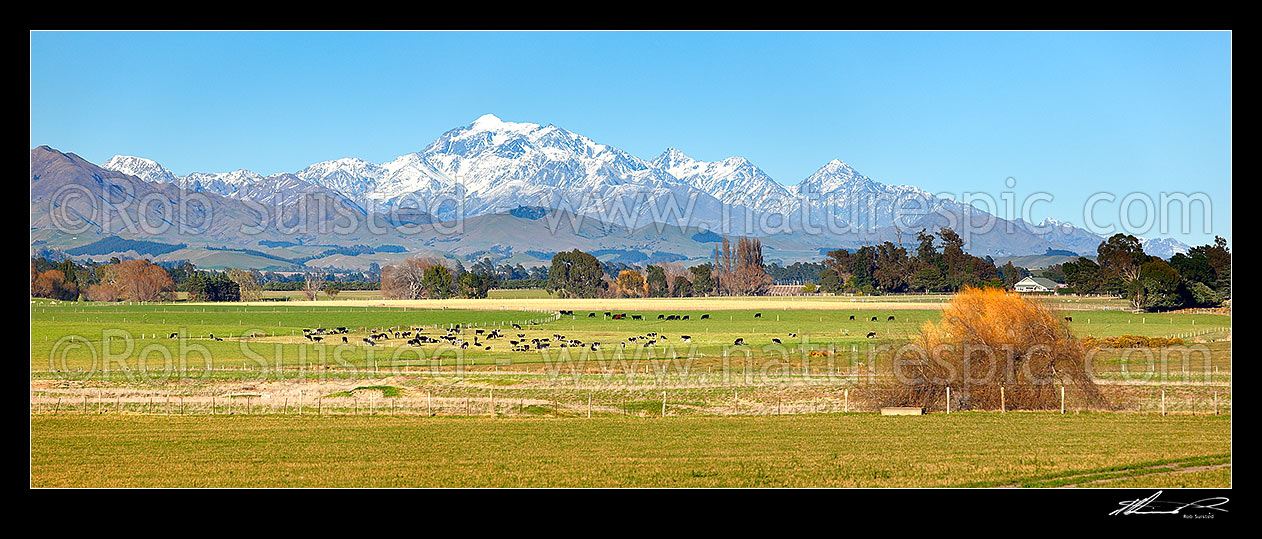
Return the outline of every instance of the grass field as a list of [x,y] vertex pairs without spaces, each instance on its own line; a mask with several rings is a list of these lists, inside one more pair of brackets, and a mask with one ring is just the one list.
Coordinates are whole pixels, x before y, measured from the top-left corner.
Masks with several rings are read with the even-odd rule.
[[1230,476],[1215,468],[1194,477],[1173,473],[1179,465],[1220,466],[1230,462],[1230,416],[1162,417],[1128,414],[1086,414],[1082,415],[959,413],[918,417],[880,417],[869,413],[772,417],[636,419],[518,419],[354,417],[243,417],[33,416],[31,481],[34,486],[489,486],[786,487],[1098,486],[1102,475],[1132,481],[1194,480],[1199,484],[1230,486]]
[[[1091,359],[1097,380],[1116,413],[1082,412],[1071,398],[1067,413],[963,413],[887,419],[872,413],[881,379],[890,375],[893,350],[915,338],[925,322],[939,319],[945,297],[674,298],[623,300],[550,299],[528,289],[481,300],[395,302],[366,297],[242,304],[110,304],[31,302],[32,485],[40,486],[1010,486],[1226,486],[1230,484],[1231,316],[1218,314],[1133,314],[1106,298],[1039,298],[1063,312],[1078,336],[1179,336],[1186,345],[1156,349],[1100,350]],[[438,337],[458,323],[469,341],[477,329],[505,331],[506,339],[482,340],[467,349],[389,339],[366,347],[363,336],[390,327]],[[584,341],[582,347],[514,352],[507,341],[558,337]],[[303,328],[349,326],[346,345],[338,335],[316,344],[301,337]],[[610,320],[603,312],[628,313],[627,320]],[[687,315],[689,320],[658,320],[657,315]],[[650,347],[640,345],[649,333],[660,339]]]

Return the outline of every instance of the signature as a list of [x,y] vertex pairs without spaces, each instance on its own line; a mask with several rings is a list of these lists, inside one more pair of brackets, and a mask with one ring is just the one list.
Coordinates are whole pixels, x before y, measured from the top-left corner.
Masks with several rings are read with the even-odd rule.
[[1227,510],[1221,506],[1230,500],[1225,497],[1216,497],[1206,498],[1192,502],[1179,502],[1163,501],[1158,499],[1163,492],[1159,490],[1146,498],[1118,502],[1121,507],[1108,514],[1112,515],[1154,514],[1175,515],[1186,509],[1194,509],[1227,512]]

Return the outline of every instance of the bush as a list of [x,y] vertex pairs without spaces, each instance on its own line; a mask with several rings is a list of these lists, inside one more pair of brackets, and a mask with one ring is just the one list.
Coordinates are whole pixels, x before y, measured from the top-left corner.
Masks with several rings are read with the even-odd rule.
[[996,288],[965,288],[953,298],[944,310],[940,323],[926,322],[918,340],[896,352],[893,381],[880,394],[879,400],[882,406],[915,406],[937,411],[945,407],[946,387],[951,387],[951,409],[998,410],[1001,405],[1001,389],[1008,409],[1054,409],[1060,406],[1059,383],[1089,405],[1103,407],[1108,406],[1087,371],[1086,356],[1087,347],[1073,335],[1065,322],[1050,311],[1044,303]]
[[1113,337],[1093,337],[1089,336],[1083,339],[1084,346],[1091,348],[1157,348],[1169,346],[1181,346],[1185,344],[1182,339],[1173,337],[1151,337],[1132,335],[1122,335]]

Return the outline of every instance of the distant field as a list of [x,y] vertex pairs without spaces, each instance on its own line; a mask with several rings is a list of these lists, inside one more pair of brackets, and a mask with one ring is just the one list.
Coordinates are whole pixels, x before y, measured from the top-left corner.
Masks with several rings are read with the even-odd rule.
[[31,484],[38,487],[179,487],[346,486],[677,487],[929,487],[956,486],[1113,486],[1230,486],[1231,416],[1161,416],[1125,414],[961,413],[913,417],[883,417],[869,413],[766,417],[540,419],[240,416],[193,417],[32,415]]
[[[518,290],[493,290],[487,299],[397,300],[384,300],[380,296],[364,297],[349,296],[330,301],[323,297],[316,302],[301,300],[302,304],[317,306],[328,305],[344,305],[344,300],[359,306],[424,308],[553,310],[557,309],[634,311],[699,310],[834,310],[857,309],[941,309],[951,297],[938,294],[922,295],[918,294],[875,296],[781,296],[711,297],[675,298],[579,298],[559,299],[540,289],[522,289]],[[1058,310],[1126,310],[1129,306],[1126,300],[1107,297],[1047,296],[1032,296]]]
[[[138,358],[161,364],[188,346],[185,340],[167,338],[175,332],[209,351],[216,367],[286,365],[329,363],[334,351],[347,366],[403,364],[422,366],[437,363],[432,357],[452,357],[454,350],[442,345],[408,346],[399,339],[384,340],[372,347],[362,346],[362,338],[381,328],[422,328],[420,333],[438,338],[453,324],[506,331],[505,339],[483,340],[459,354],[468,364],[509,368],[537,366],[551,360],[536,351],[514,352],[509,341],[563,336],[586,343],[602,343],[601,354],[589,354],[586,346],[568,350],[570,359],[624,357],[633,360],[699,358],[698,369],[731,356],[738,361],[784,360],[798,366],[803,352],[858,353],[873,345],[902,343],[918,334],[923,323],[940,317],[940,309],[853,302],[827,309],[732,309],[747,305],[738,298],[723,298],[723,309],[703,310],[710,300],[639,300],[638,305],[659,308],[618,310],[644,319],[610,320],[602,310],[580,310],[581,300],[550,300],[548,310],[459,309],[468,302],[449,299],[453,308],[376,307],[353,301],[238,304],[167,304],[143,305],[75,303],[40,303],[31,307],[31,370],[36,371],[86,369],[110,355],[118,366],[139,367]],[[1124,334],[1185,337],[1187,342],[1227,337],[1232,318],[1213,314],[1135,314],[1119,311],[1074,311],[1071,326],[1079,335],[1111,336]],[[338,335],[318,344],[302,339],[303,328],[351,327],[345,346]],[[654,333],[667,338],[646,349],[637,340],[622,348],[628,338]],[[1215,352],[1215,366],[1230,372],[1230,342]],[[552,321],[554,309],[575,307],[575,314]],[[1101,364],[1117,363],[1121,353],[1103,353]],[[523,305],[535,300],[468,300]],[[62,339],[68,335],[92,346],[68,346]],[[658,320],[665,315],[689,316],[689,320]],[[675,305],[689,310],[664,310],[659,307]],[[556,347],[550,349],[555,360],[563,349]],[[120,339],[131,336],[130,350]]]
[[494,300],[499,299],[526,299],[549,298],[555,298],[552,294],[543,289],[530,288],[532,289],[493,289],[488,291],[488,299]]

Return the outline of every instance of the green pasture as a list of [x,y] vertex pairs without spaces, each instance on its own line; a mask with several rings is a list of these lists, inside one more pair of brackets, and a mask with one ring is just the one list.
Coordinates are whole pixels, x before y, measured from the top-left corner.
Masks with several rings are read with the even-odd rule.
[[37,487],[622,487],[840,487],[1095,486],[1205,486],[1230,487],[1231,416],[1161,416],[1132,414],[958,413],[911,417],[885,417],[873,414],[828,414],[775,417],[570,418],[496,419],[492,418],[228,416],[32,415],[31,484]]

